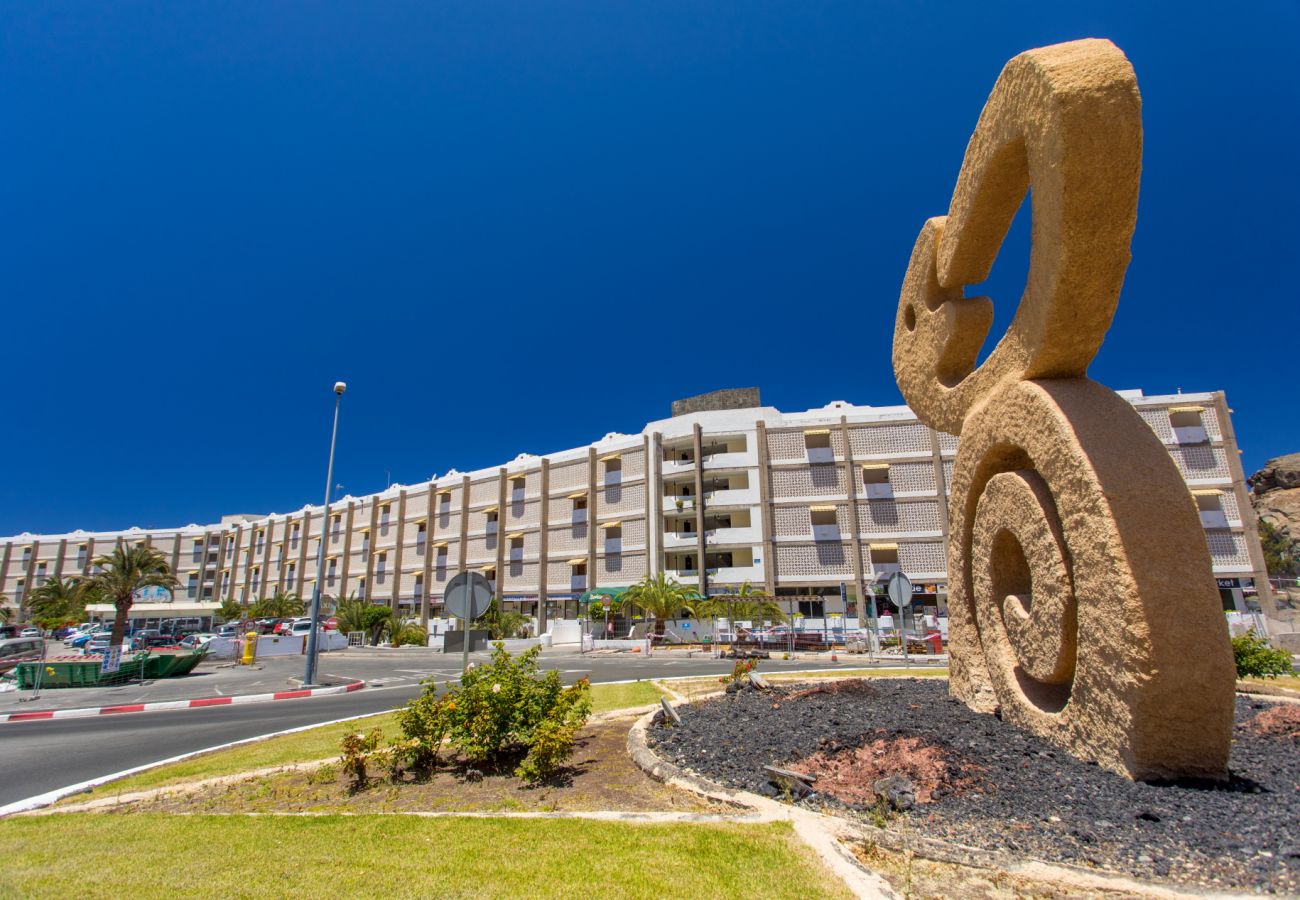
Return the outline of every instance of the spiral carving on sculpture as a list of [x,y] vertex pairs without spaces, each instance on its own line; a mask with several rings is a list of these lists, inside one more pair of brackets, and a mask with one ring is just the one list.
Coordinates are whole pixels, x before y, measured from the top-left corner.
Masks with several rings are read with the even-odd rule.
[[[894,370],[904,397],[922,422],[961,437],[950,488],[949,579],[951,693],[978,709],[1000,708],[1005,718],[1119,772],[1135,777],[1221,776],[1226,769],[1232,714],[1232,663],[1204,536],[1188,489],[1162,444],[1127,402],[1085,375],[1115,314],[1135,224],[1141,163],[1141,103],[1132,66],[1109,41],[1085,40],[1029,51],[1009,61],[994,87],[968,145],[947,216],[927,220],[917,239],[900,294],[894,337]],[[1032,244],[1025,288],[1013,321],[983,364],[975,365],[992,321],[992,299],[965,296],[965,286],[986,280],[1013,218],[1028,191],[1031,197]]]

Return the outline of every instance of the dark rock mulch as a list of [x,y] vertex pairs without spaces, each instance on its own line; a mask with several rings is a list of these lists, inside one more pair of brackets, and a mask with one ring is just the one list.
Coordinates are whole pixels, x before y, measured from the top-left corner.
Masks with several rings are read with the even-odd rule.
[[[695,706],[680,706],[681,727],[651,729],[655,751],[679,765],[730,786],[780,798],[783,793],[768,780],[764,765],[791,767],[820,752],[825,755],[891,738],[916,738],[943,751],[969,775],[963,789],[935,791],[936,798],[890,820],[889,826],[956,843],[1048,861],[1108,870],[1142,878],[1265,893],[1300,894],[1300,737],[1286,727],[1263,726],[1279,715],[1275,712],[1252,727],[1252,719],[1278,705],[1238,698],[1230,783],[1217,787],[1136,783],[1071,757],[1063,751],[990,715],[978,714],[948,698],[946,682],[927,679],[882,679],[871,682],[872,689],[795,694],[795,689],[744,690]],[[862,816],[869,808],[818,793],[799,801],[803,805]]]

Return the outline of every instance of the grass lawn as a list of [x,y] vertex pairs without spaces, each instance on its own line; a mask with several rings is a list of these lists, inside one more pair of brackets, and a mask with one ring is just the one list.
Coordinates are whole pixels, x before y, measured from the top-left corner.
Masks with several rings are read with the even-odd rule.
[[0,821],[0,896],[63,898],[111,889],[112,895],[136,898],[296,896],[331,897],[580,897],[603,896],[660,898],[713,896],[846,897],[848,892],[795,837],[786,823],[637,825],[573,820],[439,819],[404,816],[263,817],[69,814]]
[[[293,763],[311,761],[338,756],[340,739],[348,732],[382,727],[387,738],[398,736],[398,730],[392,712],[353,721],[329,725],[196,757],[146,771],[96,788],[88,794],[75,795],[64,800],[65,805],[93,798],[144,790],[169,784],[198,780]],[[662,695],[649,681],[630,684],[592,685],[593,711],[597,713],[655,703]]]
[[658,702],[663,695],[650,680],[625,684],[598,684],[592,686],[593,713],[601,713],[618,709],[650,705]]

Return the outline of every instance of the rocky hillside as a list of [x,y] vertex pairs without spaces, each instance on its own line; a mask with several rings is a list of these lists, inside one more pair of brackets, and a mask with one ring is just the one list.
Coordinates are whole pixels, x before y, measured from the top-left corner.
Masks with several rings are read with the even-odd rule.
[[[1281,539],[1279,550],[1289,548],[1292,565],[1300,561],[1300,452],[1269,460],[1264,467],[1247,479],[1252,491],[1251,498],[1255,510],[1260,519],[1272,527]],[[1294,572],[1272,574],[1290,574],[1294,576]]]

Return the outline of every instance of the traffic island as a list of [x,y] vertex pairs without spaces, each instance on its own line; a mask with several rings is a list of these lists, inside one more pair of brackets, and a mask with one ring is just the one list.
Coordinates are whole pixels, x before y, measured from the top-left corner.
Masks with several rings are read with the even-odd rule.
[[[962,868],[975,879],[993,872],[1022,879],[1028,867],[1048,867],[1050,883],[1078,887],[1088,877],[1112,878],[1108,890],[1203,889],[1294,894],[1300,890],[1300,850],[1293,824],[1300,819],[1300,706],[1238,696],[1230,777],[1226,782],[1142,783],[1076,759],[1051,743],[951,699],[942,680],[883,679],[840,682],[838,686],[750,686],[692,705],[678,705],[681,726],[647,725],[630,737],[633,755],[649,773],[710,796],[831,816],[847,825],[846,837],[860,860],[889,872],[885,859],[895,853],[898,873],[913,871],[902,862],[915,857]],[[791,779],[774,777],[773,769],[791,772],[811,788],[794,792]]]

